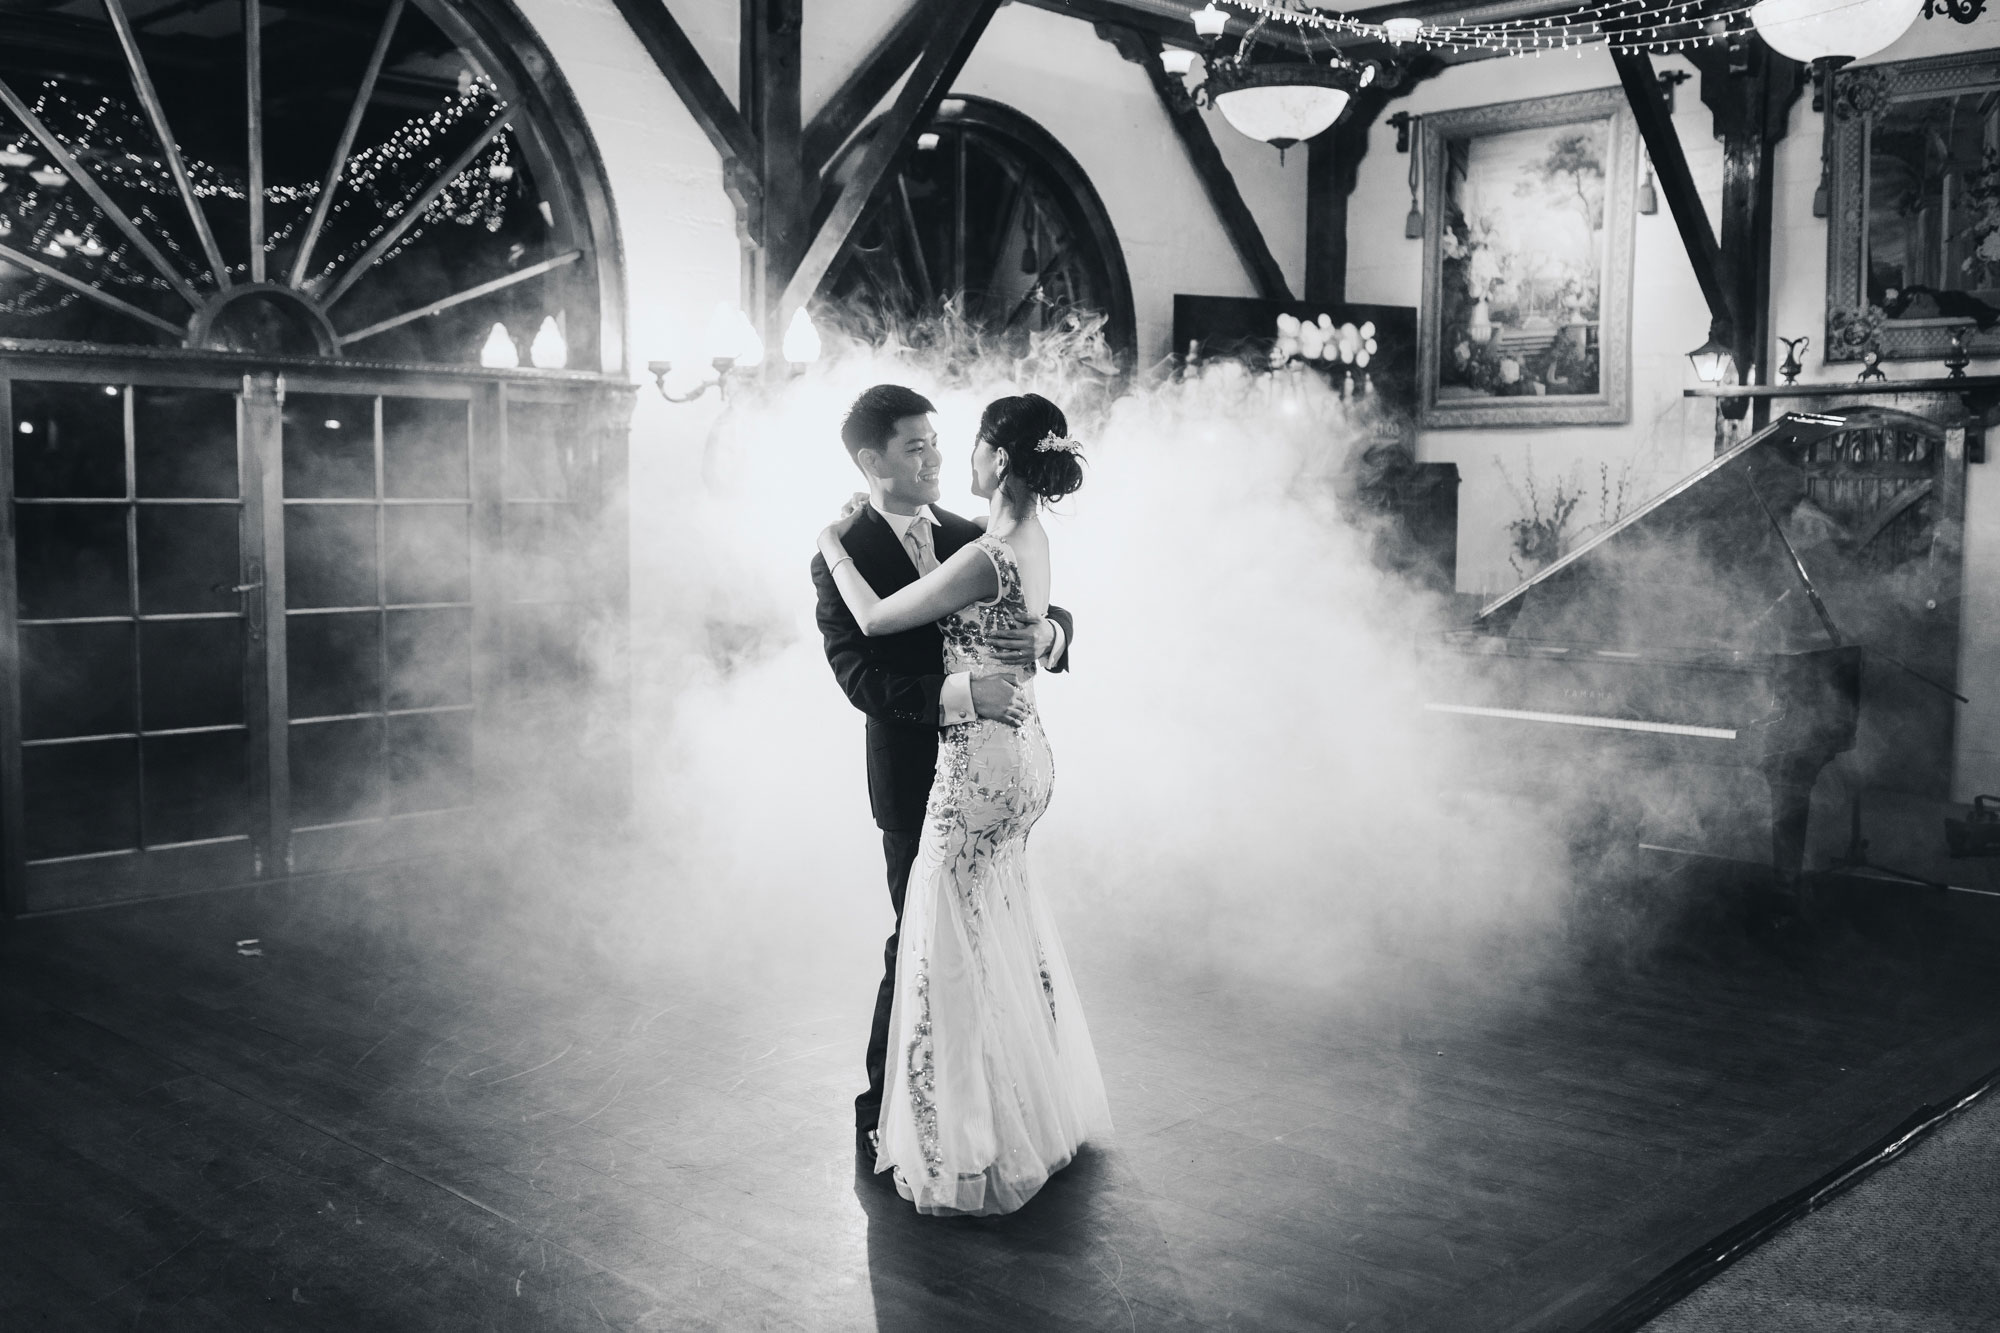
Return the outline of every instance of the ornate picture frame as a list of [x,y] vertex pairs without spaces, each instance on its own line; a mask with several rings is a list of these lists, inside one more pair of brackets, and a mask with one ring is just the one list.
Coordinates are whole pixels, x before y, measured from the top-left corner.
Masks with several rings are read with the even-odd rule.
[[1620,89],[1604,89],[1427,114],[1422,121],[1426,197],[1418,376],[1418,424],[1422,429],[1624,423],[1630,416],[1630,324],[1639,136]]
[[[2000,95],[2000,50],[1989,49],[1840,70],[1834,78],[1825,121],[1828,230],[1826,361],[1857,361],[1872,347],[1885,359],[1938,359],[1950,354],[1954,332],[1960,332],[1971,356],[2000,356],[2000,324],[1979,332],[1958,309],[1966,298],[2000,306],[2000,158],[1982,155],[1982,126],[1957,113]],[[1962,267],[1982,247],[1997,257],[1983,265],[1984,279]],[[1943,287],[1949,310],[1925,293]]]

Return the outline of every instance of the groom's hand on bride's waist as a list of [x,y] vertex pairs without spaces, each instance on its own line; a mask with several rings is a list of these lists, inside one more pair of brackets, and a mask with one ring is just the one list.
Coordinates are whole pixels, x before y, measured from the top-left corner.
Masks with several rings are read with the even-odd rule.
[[1019,726],[1025,719],[1025,707],[1016,705],[1017,680],[1007,672],[972,676],[970,683],[973,707],[978,717]]
[[1006,664],[1024,666],[1036,663],[1046,656],[1054,641],[1055,629],[1045,617],[1034,617],[1013,625],[996,628],[987,634],[987,643],[997,659]]

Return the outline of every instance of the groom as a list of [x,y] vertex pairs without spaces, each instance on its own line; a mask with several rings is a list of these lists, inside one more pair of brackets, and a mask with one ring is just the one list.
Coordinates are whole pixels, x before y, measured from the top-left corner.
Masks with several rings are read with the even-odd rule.
[[[815,555],[810,568],[817,593],[817,617],[830,667],[853,706],[867,715],[867,772],[872,813],[882,834],[890,898],[897,922],[885,945],[885,973],[879,988],[866,1057],[868,1088],[855,1102],[857,1149],[872,1170],[875,1153],[873,1137],[883,1095],[900,926],[907,883],[918,849],[935,763],[940,728],[981,718],[1004,721],[1016,689],[1009,675],[944,674],[942,635],[933,623],[876,639],[864,636],[842,599],[822,557]],[[877,594],[885,597],[916,580],[980,535],[979,526],[935,506],[941,463],[931,401],[901,385],[877,385],[860,394],[840,428],[842,440],[868,485],[868,500],[838,524],[842,543]],[[1019,666],[1040,662],[1050,671],[1064,671],[1073,627],[1068,612],[1051,605],[1048,618],[988,636],[1002,661]]]

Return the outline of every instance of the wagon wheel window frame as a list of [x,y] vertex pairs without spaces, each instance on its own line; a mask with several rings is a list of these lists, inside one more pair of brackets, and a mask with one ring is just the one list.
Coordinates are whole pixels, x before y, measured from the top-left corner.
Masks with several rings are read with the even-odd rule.
[[[537,280],[552,284],[544,307],[562,313],[565,367],[623,377],[626,355],[618,238],[602,165],[575,98],[524,19],[506,3],[458,6],[441,0],[387,0],[361,70],[325,171],[308,187],[285,187],[293,201],[310,200],[310,216],[295,209],[290,228],[304,233],[289,256],[276,251],[268,210],[277,194],[264,173],[267,159],[263,0],[241,0],[240,67],[242,90],[244,263],[227,262],[214,217],[189,166],[147,56],[149,11],[134,12],[128,0],[97,0],[110,27],[89,37],[113,40],[126,70],[133,117],[149,129],[155,169],[171,194],[153,201],[176,225],[106,188],[100,154],[35,109],[42,99],[18,77],[0,77],[0,122],[10,140],[0,164],[25,171],[24,155],[43,159],[21,184],[87,196],[97,225],[67,246],[30,254],[21,237],[0,234],[0,260],[155,336],[153,345],[92,338],[81,344],[31,337],[5,339],[20,349],[74,347],[274,353],[281,359],[461,367],[479,361],[479,348],[465,347],[462,359],[400,355],[380,336]],[[412,10],[459,50],[479,75],[488,118],[469,143],[454,139],[416,163],[415,186],[369,217],[365,245],[316,273],[339,250],[328,243],[329,219],[358,200],[354,171],[373,146],[358,141],[398,31],[411,24]],[[442,196],[485,165],[495,143],[526,166],[548,234],[547,254],[363,322],[343,317],[339,305],[362,280],[395,263]],[[113,245],[128,254],[131,267],[170,294],[171,306],[150,310],[65,265],[82,238],[93,257]],[[273,305],[311,349],[244,346],[225,329],[251,299]],[[524,370],[532,366],[529,341],[536,330],[508,328]]]

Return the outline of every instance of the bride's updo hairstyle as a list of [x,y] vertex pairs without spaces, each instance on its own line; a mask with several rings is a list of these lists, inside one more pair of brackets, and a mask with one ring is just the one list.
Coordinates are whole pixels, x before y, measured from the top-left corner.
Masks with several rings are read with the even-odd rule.
[[1025,488],[1044,501],[1055,501],[1078,490],[1083,482],[1082,456],[1068,436],[1068,423],[1060,408],[1043,396],[1033,393],[996,399],[984,409],[978,435],[1008,456],[1008,476],[1019,479]]

